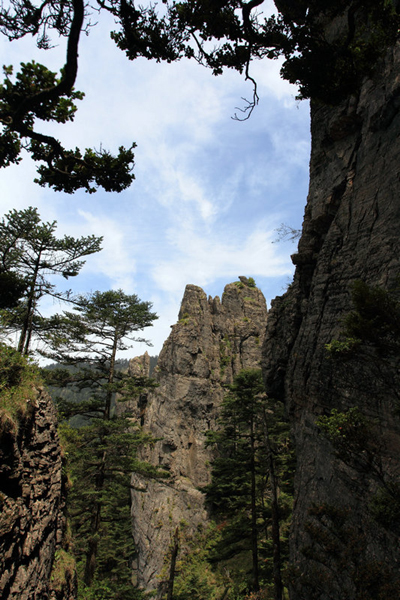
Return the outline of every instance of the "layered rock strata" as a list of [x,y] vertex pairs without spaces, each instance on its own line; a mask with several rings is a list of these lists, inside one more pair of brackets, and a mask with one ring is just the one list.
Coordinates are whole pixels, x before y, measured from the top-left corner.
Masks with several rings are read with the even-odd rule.
[[76,584],[74,566],[67,568],[65,563],[58,565],[60,572],[51,574],[56,557],[60,558],[65,526],[65,483],[62,473],[62,456],[56,426],[56,416],[54,407],[50,398],[43,390],[38,390],[37,397],[32,404],[29,417],[21,423],[18,433],[3,431],[0,438],[0,597],[4,600],[74,600],[76,596]]
[[[340,337],[344,316],[352,310],[351,285],[356,279],[387,290],[396,288],[400,271],[400,112],[400,46],[395,46],[376,67],[373,77],[366,78],[358,94],[350,97],[337,106],[313,105],[311,112],[312,145],[309,192],[298,253],[292,256],[296,269],[293,283],[286,294],[272,303],[264,346],[264,370],[268,394],[285,401],[291,417],[297,452],[296,490],[291,550],[293,567],[292,599],[341,600],[345,598],[390,598],[390,586],[396,586],[400,557],[396,519],[384,527],[371,507],[387,485],[400,480],[400,423],[398,413],[398,357],[385,358],[385,365],[360,359],[336,361],[329,358],[325,345]],[[351,462],[338,459],[316,424],[317,417],[335,408],[342,412],[356,405],[368,419],[374,420],[374,439],[365,442],[365,450]],[[368,469],[365,459],[373,444],[373,451]],[[380,595],[385,584],[389,595]]]
[[[137,550],[137,583],[146,590],[160,589],[165,556],[171,544],[176,528],[185,522],[185,536],[190,537],[200,524],[207,524],[207,514],[204,504],[204,496],[200,489],[210,481],[209,464],[211,452],[205,445],[205,431],[215,427],[219,409],[226,390],[224,386],[231,383],[236,374],[243,368],[260,368],[261,351],[267,316],[266,304],[263,294],[243,276],[240,281],[226,286],[222,298],[208,298],[200,287],[188,285],[185,290],[178,321],[164,345],[154,375],[159,387],[146,398],[141,398],[130,406],[147,431],[151,432],[158,440],[146,453],[144,458],[168,471],[170,478],[164,482],[144,480],[136,476],[133,477],[132,509],[134,537]],[[149,361],[135,359],[131,366],[132,374],[138,374]]]

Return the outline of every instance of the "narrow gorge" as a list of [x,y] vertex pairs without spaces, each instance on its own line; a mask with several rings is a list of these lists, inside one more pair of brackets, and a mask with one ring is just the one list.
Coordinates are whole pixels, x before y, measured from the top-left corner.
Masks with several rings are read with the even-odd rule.
[[[216,428],[220,407],[228,386],[242,369],[261,368],[269,400],[284,403],[296,451],[295,492],[290,538],[290,556],[284,583],[291,600],[394,600],[399,594],[400,576],[400,214],[400,43],[395,43],[373,58],[357,88],[329,99],[311,100],[311,134],[310,185],[298,249],[292,257],[296,274],[286,293],[272,301],[270,309],[253,279],[243,276],[226,286],[222,297],[211,298],[197,285],[187,284],[177,320],[160,354],[153,376],[158,387],[122,403],[116,412],[129,415],[156,439],[142,450],[140,458],[168,473],[168,479],[131,475],[131,518],[135,546],[134,583],[140,589],[165,599],[171,548],[177,528],[184,526],[186,541],[210,521],[202,488],[209,483],[213,452],[206,444],[206,432]],[[2,428],[0,440],[0,599],[5,600],[76,600],[77,593],[75,565],[61,561],[67,531],[65,510],[67,481],[56,426],[56,410],[48,394],[40,388],[17,432]],[[313,7],[330,49],[340,48],[340,40],[354,37],[353,60],[362,53],[367,32],[381,39],[371,23],[371,2],[343,2],[343,11],[331,21],[317,3],[300,2],[297,12],[292,2],[275,1],[284,18],[304,20]],[[129,374],[146,377],[151,373],[148,354],[130,360]],[[393,11],[399,10],[399,2],[392,2]],[[247,588],[240,597],[249,599]]]

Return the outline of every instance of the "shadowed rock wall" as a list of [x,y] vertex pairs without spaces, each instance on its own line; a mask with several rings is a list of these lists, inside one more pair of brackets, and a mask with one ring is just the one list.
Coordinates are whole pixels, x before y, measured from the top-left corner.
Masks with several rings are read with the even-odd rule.
[[[335,408],[343,411],[356,405],[368,418],[377,420],[376,459],[387,481],[396,481],[400,474],[400,432],[398,412],[398,393],[387,381],[398,381],[398,358],[387,362],[382,378],[371,363],[334,361],[328,357],[325,345],[338,336],[343,326],[341,319],[352,309],[350,289],[354,280],[362,280],[371,285],[393,290],[400,272],[400,113],[400,48],[396,45],[377,66],[374,76],[365,80],[360,92],[335,107],[314,104],[311,113],[312,145],[309,192],[298,253],[292,257],[296,268],[294,281],[287,293],[272,303],[264,346],[264,370],[268,395],[284,400],[291,416],[297,451],[296,493],[291,550],[294,567],[292,600],[392,597],[378,595],[384,582],[397,581],[399,560],[398,531],[393,527],[382,527],[371,516],[370,504],[381,484],[371,471],[354,468],[335,458],[332,447],[322,436],[315,423],[317,417]],[[342,511],[341,523],[334,523],[334,510],[330,516],[328,504]],[[336,526],[336,546],[330,542]]]
[[62,471],[62,458],[56,427],[56,415],[51,399],[43,390],[39,390],[29,418],[21,424],[18,436],[3,431],[0,438],[0,596],[1,600],[74,600],[76,596],[76,585],[74,569],[65,573],[63,585],[59,580],[51,582],[51,574],[56,552],[61,548],[65,526],[65,492]]

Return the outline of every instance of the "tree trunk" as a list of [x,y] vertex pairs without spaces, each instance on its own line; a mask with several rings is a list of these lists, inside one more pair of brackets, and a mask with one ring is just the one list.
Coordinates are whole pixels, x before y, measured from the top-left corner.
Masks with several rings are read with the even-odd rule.
[[[88,549],[86,555],[84,578],[85,585],[90,586],[92,583],[95,572],[98,547],[98,538],[101,521],[101,515],[102,503],[98,500],[93,508],[93,512],[91,522],[90,538],[88,544]],[[96,492],[99,493],[102,491],[104,485],[105,471],[106,452],[103,452],[100,466],[96,479]]]
[[272,520],[273,561],[274,598],[274,600],[282,600],[283,594],[283,588],[281,572],[282,565],[281,562],[280,535],[280,523],[278,497],[278,484],[275,472],[275,465],[270,441],[267,418],[265,408],[263,413],[264,425],[264,429],[266,446],[268,454],[268,461],[271,486],[271,494],[272,500],[271,504]]
[[251,460],[250,464],[251,478],[251,536],[252,558],[253,591],[259,591],[259,579],[258,556],[258,541],[257,518],[256,493],[256,484],[255,461],[255,450],[254,427],[254,422],[252,417],[251,424],[251,431],[250,435],[251,449]]
[[173,600],[173,589],[175,576],[176,566],[176,562],[179,549],[179,527],[176,527],[173,540],[173,546],[172,551],[171,560],[167,590],[167,596],[166,600]]
[[114,380],[116,355],[119,338],[118,332],[116,330],[114,334],[113,346],[110,361],[108,380],[109,389],[107,390],[105,406],[105,412],[104,416],[105,420],[109,420],[111,417],[111,407],[113,392],[111,388]]
[[18,345],[18,352],[22,353],[26,355],[28,354],[30,340],[31,338],[31,332],[28,334],[29,331],[32,326],[33,315],[35,294],[36,283],[39,270],[40,261],[41,253],[39,253],[36,263],[28,297],[27,306],[25,315],[24,320],[22,324],[21,332]]

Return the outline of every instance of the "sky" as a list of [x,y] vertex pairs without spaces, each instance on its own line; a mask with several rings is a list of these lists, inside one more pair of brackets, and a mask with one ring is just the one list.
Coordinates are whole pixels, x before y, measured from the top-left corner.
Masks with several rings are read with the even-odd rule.
[[[219,78],[193,61],[185,60],[172,64],[149,62],[142,58],[131,63],[108,36],[114,22],[102,13],[88,35],[82,34],[76,89],[84,91],[74,122],[64,125],[45,124],[37,130],[50,133],[72,148],[103,148],[116,153],[121,145],[128,147],[135,141],[135,180],[129,189],[119,194],[100,191],[91,195],[80,191],[71,195],[43,188],[34,183],[35,165],[29,158],[0,172],[0,202],[1,216],[13,209],[36,207],[43,221],[57,221],[57,235],[87,236],[93,234],[104,237],[101,253],[88,257],[79,277],[54,282],[77,293],[121,289],[153,304],[153,309],[160,318],[142,333],[154,346],[137,343],[123,357],[140,355],[147,350],[152,355],[158,354],[177,317],[186,284],[199,285],[208,295],[221,297],[225,285],[243,275],[254,278],[270,305],[271,299],[283,293],[292,279],[294,269],[289,256],[297,250],[291,241],[278,241],[278,229],[282,223],[297,229],[301,228],[308,187],[310,143],[309,104],[295,100],[297,89],[279,77],[280,62],[265,60],[252,64],[251,75],[257,80],[260,102],[249,120],[239,122],[231,118],[252,94],[252,85],[237,72],[227,72]],[[55,47],[48,51],[37,51],[32,38],[10,43],[3,38],[0,42],[1,65],[18,65],[33,59],[58,72],[65,59],[65,39],[54,40]],[[44,315],[63,309],[49,300],[41,307]],[[272,0],[267,0],[261,7],[267,15],[273,12]]]

